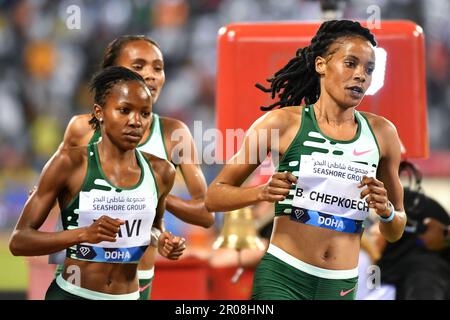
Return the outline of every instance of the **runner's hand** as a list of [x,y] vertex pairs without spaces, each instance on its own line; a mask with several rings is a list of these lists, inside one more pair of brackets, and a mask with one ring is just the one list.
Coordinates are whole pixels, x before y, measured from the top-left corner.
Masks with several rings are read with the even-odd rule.
[[258,197],[260,201],[267,201],[272,202],[281,201],[285,200],[287,195],[288,195],[292,185],[297,182],[297,178],[291,173],[286,171],[287,172],[280,172],[274,173],[268,182],[262,186],[260,193]]
[[85,239],[83,242],[94,244],[104,241],[116,242],[116,237],[120,229],[120,225],[124,225],[125,221],[118,219],[114,219],[107,216],[103,215],[92,224],[88,227],[84,227],[85,231],[81,236]]
[[174,236],[170,231],[166,231],[160,234],[158,241],[158,252],[163,256],[169,259],[173,260],[177,260],[183,253],[186,248],[185,241],[184,237]]
[[388,218],[391,213],[391,209],[389,205],[389,200],[387,196],[387,191],[384,186],[383,182],[380,181],[373,177],[364,176],[361,182],[358,186],[360,188],[365,187],[360,194],[361,199],[365,198],[365,200],[368,204],[369,208],[375,209],[376,214],[384,218]]

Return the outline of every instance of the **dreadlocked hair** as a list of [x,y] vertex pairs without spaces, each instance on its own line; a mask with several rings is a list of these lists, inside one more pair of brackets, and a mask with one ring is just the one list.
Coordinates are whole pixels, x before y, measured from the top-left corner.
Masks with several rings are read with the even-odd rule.
[[330,46],[339,38],[344,37],[359,36],[368,40],[373,46],[377,45],[374,35],[366,28],[361,26],[360,23],[348,20],[332,20],[322,23],[315,36],[313,37],[309,46],[297,50],[295,57],[290,60],[285,66],[276,72],[272,78],[266,79],[270,84],[269,89],[258,83],[257,82],[256,87],[264,92],[270,93],[273,100],[277,94],[279,100],[268,106],[261,106],[260,109],[264,111],[271,110],[278,106],[281,108],[288,106],[299,105],[303,101],[307,104],[312,104],[316,102],[320,95],[320,79],[318,74],[315,69],[315,60],[317,56],[324,56],[327,52]]
[[[113,67],[108,67],[100,71],[94,75],[89,85],[90,91],[94,91],[94,102],[102,107],[104,105],[106,97],[110,92],[114,85],[120,82],[137,81],[141,82],[144,87],[146,88],[145,80],[138,74],[127,68],[119,66],[111,66]],[[100,128],[100,122],[95,118],[95,124],[90,123],[93,127],[96,130]]]
[[[124,35],[115,39],[109,43],[105,50],[101,64],[99,69],[104,69],[115,65],[118,58],[119,57],[124,46],[130,42],[137,41],[145,41],[153,45],[160,50],[162,50],[156,41],[144,35]],[[100,124],[93,113],[89,123],[93,129],[98,129]]]

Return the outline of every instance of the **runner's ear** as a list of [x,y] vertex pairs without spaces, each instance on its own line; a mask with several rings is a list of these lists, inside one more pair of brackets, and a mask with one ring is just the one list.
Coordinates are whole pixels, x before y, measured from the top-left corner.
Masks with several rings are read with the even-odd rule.
[[93,106],[93,113],[96,119],[101,123],[103,122],[103,109],[100,105],[95,103]]

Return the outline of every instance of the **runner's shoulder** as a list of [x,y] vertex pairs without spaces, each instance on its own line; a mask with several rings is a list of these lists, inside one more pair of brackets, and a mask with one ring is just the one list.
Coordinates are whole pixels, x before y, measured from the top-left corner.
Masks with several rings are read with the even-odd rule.
[[282,132],[287,129],[291,125],[298,124],[301,117],[301,113],[302,107],[296,106],[289,106],[282,108],[278,109],[269,111],[265,114],[255,121],[254,125],[264,127],[262,128],[278,129]]
[[64,135],[63,146],[66,147],[73,147],[82,145],[86,144],[87,137],[92,135],[94,131],[92,127],[89,123],[89,121],[92,117],[91,114],[82,114],[78,115],[72,117],[67,127]]
[[175,177],[176,171],[174,165],[170,162],[164,159],[158,157],[150,153],[142,152],[142,153],[149,161],[151,167],[154,173],[159,177],[161,182],[164,186],[171,185]]
[[82,166],[87,157],[87,150],[86,146],[72,146],[74,147],[59,148],[51,159],[51,163],[61,169],[60,172],[65,173]]
[[373,113],[367,112],[359,112],[364,115],[369,123],[372,129],[375,132],[380,135],[388,138],[393,136],[393,135],[397,136],[397,130],[394,124],[383,116],[380,116]]
[[178,129],[185,130],[189,132],[189,128],[188,127],[183,121],[173,118],[163,116],[159,116],[162,127],[164,134],[168,133],[172,133],[173,131]]

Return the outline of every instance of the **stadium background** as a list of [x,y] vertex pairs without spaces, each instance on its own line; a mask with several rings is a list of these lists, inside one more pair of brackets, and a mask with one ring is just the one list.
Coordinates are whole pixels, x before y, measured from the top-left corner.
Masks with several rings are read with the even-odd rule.
[[[87,88],[88,79],[98,67],[105,47],[115,37],[125,34],[147,34],[161,45],[165,60],[166,84],[154,109],[159,114],[180,119],[193,129],[194,121],[202,121],[203,130],[215,127],[215,89],[217,32],[221,26],[235,22],[319,20],[321,16],[320,1],[294,0],[118,0],[100,1],[0,0],[0,114],[0,298],[24,297],[28,286],[28,260],[10,255],[7,245],[8,238],[17,220],[30,189],[36,182],[40,170],[59,144],[68,121],[75,114],[90,112],[91,98]],[[343,13],[343,18],[366,20],[370,14],[366,9],[371,5],[379,6],[382,19],[409,19],[423,27],[426,39],[427,92],[430,151],[430,159],[415,160],[425,175],[424,189],[450,212],[450,64],[450,2],[446,0],[348,0]],[[167,214],[166,225],[172,232],[186,236],[197,254],[207,256],[220,227],[221,219],[219,214],[215,228],[206,230],[188,225]],[[66,10],[72,5],[79,6],[81,15],[79,29],[68,29],[67,19],[71,14]],[[220,169],[220,165],[203,165],[202,169],[209,184]],[[188,196],[179,178],[173,191],[181,196]]]

